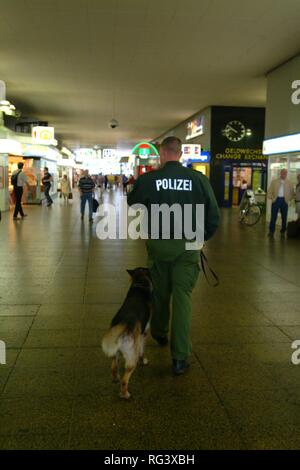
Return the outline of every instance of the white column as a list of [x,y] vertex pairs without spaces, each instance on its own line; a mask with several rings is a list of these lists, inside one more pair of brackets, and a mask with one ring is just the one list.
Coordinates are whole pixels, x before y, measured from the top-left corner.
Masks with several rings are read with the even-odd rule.
[[9,198],[8,177],[8,155],[6,154],[0,154],[0,210],[3,211],[9,210]]

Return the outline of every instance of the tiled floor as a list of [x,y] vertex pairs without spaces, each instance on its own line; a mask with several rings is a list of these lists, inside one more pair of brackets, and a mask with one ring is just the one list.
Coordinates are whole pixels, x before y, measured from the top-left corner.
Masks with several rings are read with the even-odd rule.
[[231,449],[300,448],[300,367],[291,364],[291,342],[300,337],[300,310],[299,241],[277,239],[270,241],[266,236],[266,228],[263,223],[252,228],[239,226],[235,210],[223,210],[221,229],[205,249],[209,259],[221,278],[221,285],[213,290],[201,276],[194,294],[194,312],[192,333],[194,352],[189,373],[185,377],[173,378],[170,372],[169,350],[160,348],[150,339],[148,345],[149,366],[138,369],[131,381],[132,400],[128,402],[119,400],[116,386],[110,382],[110,363],[103,355],[100,348],[101,337],[129,287],[125,268],[146,264],[143,241],[100,241],[95,235],[95,227],[78,219],[78,201],[67,207],[58,199],[52,208],[26,207],[29,218],[23,221],[13,222],[10,214],[4,212],[0,227],[0,339],[7,343],[7,365],[0,365],[0,448],[12,449]]

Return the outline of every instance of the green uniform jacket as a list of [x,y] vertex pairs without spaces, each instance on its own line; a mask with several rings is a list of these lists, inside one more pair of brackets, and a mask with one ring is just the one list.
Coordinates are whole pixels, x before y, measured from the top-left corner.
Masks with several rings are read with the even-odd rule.
[[193,215],[195,218],[196,204],[204,204],[204,240],[210,239],[215,232],[219,224],[220,216],[218,205],[214,193],[207,177],[197,171],[182,166],[180,162],[168,161],[162,168],[145,174],[139,177],[135,183],[132,190],[129,194],[127,199],[128,205],[139,204],[143,204],[150,211],[151,204],[167,204],[170,206],[176,203],[182,206],[185,204],[192,204],[193,208]]

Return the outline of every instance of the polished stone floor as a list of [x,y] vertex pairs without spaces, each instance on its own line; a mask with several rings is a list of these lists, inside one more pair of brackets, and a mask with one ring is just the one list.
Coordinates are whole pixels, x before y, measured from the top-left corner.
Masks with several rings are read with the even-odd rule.
[[291,341],[300,338],[300,310],[299,241],[276,238],[271,242],[266,236],[266,228],[263,222],[254,227],[240,227],[235,210],[223,210],[220,230],[206,248],[209,260],[220,276],[221,285],[214,289],[201,277],[195,291],[192,333],[194,351],[189,372],[186,376],[175,378],[170,374],[170,359],[168,349],[161,349],[150,339],[148,345],[149,366],[138,369],[131,381],[132,400],[126,402],[119,400],[117,387],[110,380],[110,364],[100,350],[101,337],[127,291],[129,281],[125,268],[145,265],[145,249],[142,241],[100,241],[95,235],[95,227],[78,218],[78,203],[76,199],[67,207],[58,199],[51,209],[44,207],[27,207],[28,219],[13,223],[10,213],[4,213],[0,225],[0,338],[7,344],[7,365],[0,365],[0,449],[277,449],[300,448],[300,367],[291,363]]

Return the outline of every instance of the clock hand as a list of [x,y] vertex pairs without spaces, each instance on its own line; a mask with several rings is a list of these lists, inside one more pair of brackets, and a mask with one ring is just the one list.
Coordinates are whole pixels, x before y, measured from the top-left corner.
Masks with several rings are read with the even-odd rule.
[[236,133],[238,133],[238,131],[231,126],[229,124],[227,127],[231,130]]

